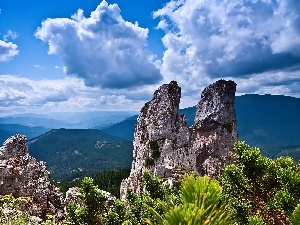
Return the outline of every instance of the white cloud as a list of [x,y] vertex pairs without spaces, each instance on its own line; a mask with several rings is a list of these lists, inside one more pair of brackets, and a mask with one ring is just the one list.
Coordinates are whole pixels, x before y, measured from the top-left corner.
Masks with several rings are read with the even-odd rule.
[[105,88],[124,88],[156,83],[162,79],[160,72],[151,61],[151,54],[147,49],[147,45],[148,29],[141,28],[136,24],[124,21],[120,14],[120,10],[116,4],[109,5],[103,0],[88,18],[84,17],[83,12],[80,8],[70,19],[66,18],[47,19],[43,22],[41,27],[36,31],[35,36],[45,42],[49,43],[49,54],[56,54],[61,56],[64,62],[67,74],[74,74],[78,77],[83,78],[88,86],[99,86]]
[[298,71],[286,72],[288,71],[280,71],[278,72],[268,72],[260,74],[255,74],[251,76],[247,77],[243,77],[235,78],[235,80],[238,84],[237,89],[238,94],[254,93],[257,94],[276,94],[292,96],[300,98],[300,77]]
[[139,111],[146,101],[150,100],[154,90],[147,86],[137,89],[131,91],[123,89],[119,90],[111,89],[102,89],[98,87],[89,87],[85,85],[83,80],[78,78],[68,78],[51,80],[47,79],[43,80],[33,80],[28,78],[9,75],[0,75],[0,116],[17,113],[32,112],[43,113],[47,112],[64,111],[64,112],[71,111],[75,112],[80,111],[97,111],[110,110],[114,111],[121,110],[128,110]]
[[3,37],[3,39],[6,43],[10,37],[12,40],[13,40],[17,38],[18,36],[18,34],[17,33],[10,30],[8,30],[7,35],[6,33]]
[[0,40],[0,62],[6,62],[11,60],[14,56],[18,55],[19,51],[17,49],[18,46],[17,45],[12,43],[13,42],[7,42]]
[[45,66],[37,64],[35,64],[34,67],[38,69],[43,70],[45,69]]
[[75,94],[74,84],[77,84],[75,88],[79,86],[78,82],[74,82],[76,81],[71,79],[59,80],[51,80],[51,82],[44,80],[37,81],[26,78],[21,78],[10,75],[0,75],[0,83],[2,88],[0,92],[0,98],[1,106],[10,106],[15,104],[21,106],[33,106],[44,103],[49,102],[56,102],[67,101],[69,97]]
[[[161,64],[161,71],[167,80],[175,79],[182,83],[185,89],[189,89],[186,94],[196,93],[200,88],[220,78],[231,78],[241,83],[246,82],[252,77],[255,81],[259,75],[267,82],[270,78],[278,80],[279,73],[283,73],[287,83],[292,69],[294,78],[300,78],[300,1],[267,1],[259,0],[253,1],[241,0],[201,0],[197,1],[191,0],[172,0],[161,9],[153,13],[154,18],[161,18],[157,28],[164,30],[165,34],[162,40],[166,49]],[[249,84],[249,90],[256,91],[261,90],[262,81],[257,81],[255,88]],[[289,91],[294,95],[299,89],[299,79]],[[287,94],[286,84],[283,84],[284,88],[279,88],[282,92]],[[271,91],[272,87],[267,89]]]
[[[62,111],[63,112],[96,111],[111,110],[109,111],[124,110],[140,111],[143,105],[152,98],[154,92],[160,85],[150,85],[135,89],[125,90],[127,89],[103,89],[99,87],[89,87],[85,85],[83,80],[78,78],[69,78],[51,80],[47,79],[41,80],[34,80],[27,78],[10,75],[0,75],[0,116],[28,112],[41,113]],[[233,79],[238,83],[237,90],[237,94],[253,93],[262,94],[269,93],[286,95],[300,97],[300,89],[299,84],[300,80],[298,72],[276,72],[278,73],[261,74],[257,74],[247,78],[241,77]],[[198,88],[195,87],[190,89],[181,82],[177,83],[182,87],[182,97],[180,106],[181,108],[193,106],[200,100],[200,95],[204,88],[209,84],[215,82],[215,79],[207,79],[198,82]],[[225,77],[225,79],[232,79],[232,77]]]

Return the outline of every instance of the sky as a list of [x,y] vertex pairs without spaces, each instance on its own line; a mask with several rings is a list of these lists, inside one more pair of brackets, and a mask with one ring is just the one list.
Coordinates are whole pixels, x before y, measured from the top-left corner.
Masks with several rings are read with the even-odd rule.
[[205,87],[219,79],[234,80],[237,84],[237,95],[250,94],[270,94],[300,97],[300,0],[126,0],[109,0],[105,1],[87,0],[9,0],[2,0],[0,4],[0,116],[22,113],[43,113],[61,111],[65,112],[96,111],[139,111],[144,104],[152,98],[153,92],[161,85],[175,79],[182,88],[181,108],[195,105],[200,99],[201,92]]

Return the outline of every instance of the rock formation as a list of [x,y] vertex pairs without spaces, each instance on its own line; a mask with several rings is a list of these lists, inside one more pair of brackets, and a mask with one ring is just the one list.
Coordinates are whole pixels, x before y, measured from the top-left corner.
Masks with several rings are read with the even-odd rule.
[[57,219],[61,219],[63,216],[64,210],[62,194],[60,192],[55,186],[50,183],[50,174],[46,169],[45,162],[38,162],[28,154],[28,150],[25,136],[17,134],[18,135],[13,136],[6,140],[0,150],[0,195],[12,194],[16,197],[27,197],[27,202],[21,207],[31,215],[36,216],[44,220],[47,214],[55,215]]
[[236,84],[232,81],[219,80],[205,89],[201,96],[201,100],[197,105],[195,120],[194,125],[190,128],[187,127],[184,115],[179,115],[178,111],[181,94],[181,89],[175,81],[163,85],[155,92],[151,101],[147,102],[141,111],[137,121],[133,143],[134,147],[132,169],[129,177],[122,182],[120,193],[123,200],[128,188],[132,189],[136,193],[140,193],[140,179],[143,173],[146,169],[150,169],[155,175],[170,179],[174,178],[175,174],[182,170],[192,170],[201,175],[206,174],[213,176],[218,176],[223,166],[230,161],[229,152],[232,148],[234,143],[237,139],[236,117],[234,109],[234,103]]
[[233,81],[228,81],[220,80],[204,89],[202,93],[200,102],[196,105],[196,112],[194,124],[192,128],[193,132],[193,139],[192,148],[196,155],[196,161],[194,169],[195,172],[201,175],[206,174],[213,177],[219,176],[222,168],[226,163],[230,162],[230,158],[229,153],[233,146],[233,145],[238,139],[236,116],[234,108],[234,104],[236,85]]

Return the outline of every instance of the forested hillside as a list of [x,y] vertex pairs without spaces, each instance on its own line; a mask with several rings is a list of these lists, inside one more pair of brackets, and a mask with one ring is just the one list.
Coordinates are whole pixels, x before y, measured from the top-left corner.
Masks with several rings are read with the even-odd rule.
[[47,168],[51,173],[53,179],[69,181],[75,178],[86,176],[100,171],[121,168],[130,167],[132,160],[132,142],[121,139],[110,135],[98,130],[82,129],[59,129],[55,130],[52,130],[43,135],[29,141],[29,153],[38,160],[45,161]]
[[123,138],[127,140],[132,141],[135,128],[136,121],[138,116],[134,116],[130,117],[121,122],[120,122],[108,127],[109,128],[102,129],[100,128],[103,132],[119,137]]
[[259,147],[267,156],[274,157],[281,151],[281,149],[287,146],[300,145],[300,99],[286,96],[274,95],[245,95],[236,97],[236,111],[238,124],[239,136],[240,140],[244,140],[251,145]]
[[[94,184],[98,186],[101,190],[107,191],[109,192],[118,198],[120,197],[120,187],[121,181],[129,176],[130,172],[130,168],[121,168],[123,169],[118,169],[107,171],[103,171],[92,174],[88,177],[90,177],[94,180]],[[79,187],[84,177],[80,177],[82,178],[71,180],[73,181],[67,182],[60,182],[54,181],[56,185],[60,188],[61,191],[65,193],[69,188],[74,187]]]

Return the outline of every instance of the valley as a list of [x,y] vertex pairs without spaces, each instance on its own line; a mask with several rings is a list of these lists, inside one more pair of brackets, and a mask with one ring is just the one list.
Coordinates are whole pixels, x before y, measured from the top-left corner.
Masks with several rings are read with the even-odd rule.
[[110,135],[99,130],[91,129],[54,129],[38,137],[28,141],[29,151],[30,155],[41,161],[45,161],[48,169],[51,173],[53,179],[57,180],[70,181],[76,178],[90,175],[100,171],[112,170],[122,168],[130,167],[132,160],[132,151],[133,149],[132,142]]

